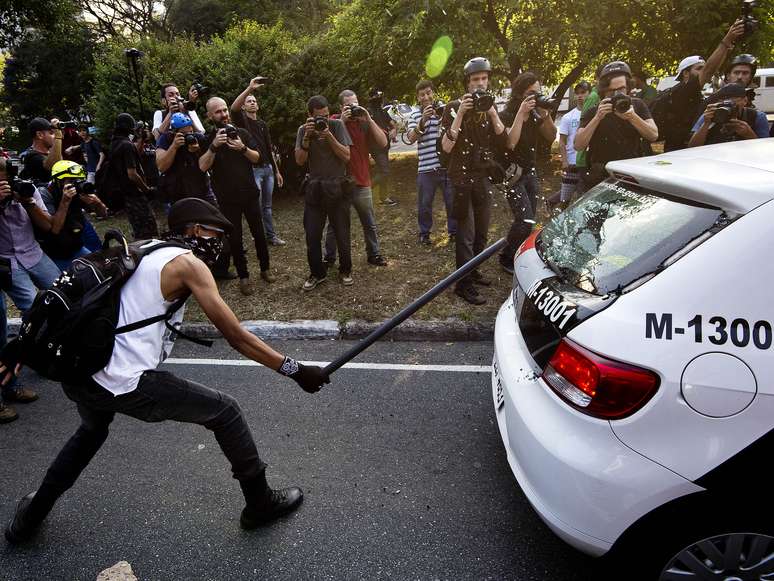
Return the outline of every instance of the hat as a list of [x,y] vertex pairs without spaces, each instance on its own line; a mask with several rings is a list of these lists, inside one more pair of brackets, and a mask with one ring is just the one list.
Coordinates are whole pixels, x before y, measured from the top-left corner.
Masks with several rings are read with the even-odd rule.
[[624,75],[631,79],[631,70],[627,63],[623,61],[613,61],[604,66],[600,73],[600,81],[617,76]]
[[700,55],[695,55],[684,58],[679,64],[675,77],[677,80],[681,76],[682,72],[695,65],[701,63],[705,63],[705,61]]
[[742,97],[746,97],[746,89],[743,85],[736,83],[731,83],[724,86],[712,95],[713,100],[722,100]]
[[122,130],[130,132],[134,131],[136,127],[136,123],[134,119],[130,114],[126,113],[122,113],[117,116],[115,125],[115,129]]
[[177,112],[172,115],[172,118],[170,124],[171,128],[174,130],[193,125],[191,118],[184,114],[179,112]]
[[168,215],[168,225],[171,232],[181,232],[188,224],[201,224],[207,226],[213,226],[224,229],[228,234],[233,229],[233,225],[221,212],[218,208],[206,201],[199,198],[192,198],[188,197],[180,200],[174,203],[171,208]]
[[39,117],[36,117],[29,122],[28,128],[30,135],[34,137],[35,133],[38,131],[47,131],[53,129],[53,127],[47,119]]

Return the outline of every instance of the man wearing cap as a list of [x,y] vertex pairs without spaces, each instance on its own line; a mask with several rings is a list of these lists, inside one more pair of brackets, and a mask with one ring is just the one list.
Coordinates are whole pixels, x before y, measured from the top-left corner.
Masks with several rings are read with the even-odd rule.
[[614,61],[606,65],[602,70],[599,81],[599,93],[602,99],[598,105],[582,114],[579,128],[575,137],[574,146],[577,151],[588,148],[587,156],[588,170],[585,179],[587,187],[592,187],[604,179],[606,175],[604,166],[609,161],[639,157],[643,155],[642,141],[653,142],[658,138],[658,130],[648,108],[641,99],[628,96],[631,73],[629,66],[624,61]]
[[[732,83],[723,87],[710,97],[710,103],[694,125],[688,147],[694,147],[702,145],[768,137],[768,124],[765,113],[747,106],[747,93],[745,87],[739,84]],[[725,118],[720,119],[720,109]]]
[[[22,498],[4,534],[10,543],[19,543],[32,538],[56,502],[75,482],[105,441],[116,413],[124,414],[145,422],[174,421],[201,425],[211,431],[230,464],[234,478],[238,480],[246,502],[240,518],[242,529],[254,529],[296,509],[304,498],[301,489],[294,487],[275,490],[269,487],[265,474],[266,466],[259,455],[244,414],[236,400],[227,394],[155,368],[170,354],[173,335],[161,321],[117,336],[112,356],[104,369],[76,383],[62,383],[65,394],[77,404],[81,425],[55,459],[37,490]],[[315,393],[329,380],[321,368],[302,364],[277,352],[245,329],[220,296],[209,266],[216,260],[226,234],[233,228],[219,209],[200,199],[188,198],[174,203],[168,216],[169,240],[179,244],[159,248],[145,256],[120,293],[119,326],[165,313],[175,302],[193,295],[203,311],[233,347],[246,357],[295,380],[307,393]],[[0,380],[7,383],[17,365],[12,342],[0,355]],[[175,313],[170,324],[181,324],[184,307]]]
[[30,122],[28,127],[32,140],[31,146],[21,154],[20,158],[24,167],[20,174],[20,178],[32,180],[37,186],[49,182],[52,165],[62,159],[62,131],[58,128],[59,121],[55,118],[50,121],[40,117],[36,117]]
[[[489,176],[494,164],[494,149],[505,147],[508,134],[494,106],[494,99],[487,93],[491,71],[491,65],[487,58],[477,57],[468,61],[463,69],[465,93],[461,98],[446,104],[442,120],[442,148],[449,156],[447,171],[453,186],[453,215],[457,222],[457,234],[455,238],[455,250],[456,266],[461,267],[485,248],[490,220],[493,188]],[[455,287],[455,293],[470,304],[479,305],[486,303],[486,299],[480,295],[475,285],[488,286],[492,283],[477,271],[473,271],[470,275],[460,280]],[[475,108],[473,93],[480,91],[479,106]],[[481,104],[489,100],[492,105],[483,111]]]
[[155,159],[160,175],[158,190],[167,202],[172,203],[183,198],[192,197],[204,199],[216,206],[217,202],[211,190],[208,175],[199,168],[198,160],[204,150],[206,139],[204,135],[195,131],[191,118],[179,112],[173,114],[169,126],[171,131],[161,134],[156,145]]
[[702,89],[720,67],[734,44],[744,33],[744,22],[740,18],[730,28],[721,42],[706,61],[701,56],[695,55],[684,58],[678,66],[675,78],[678,83],[657,97],[653,104],[654,113],[661,135],[665,139],[664,150],[669,151],[685,148],[689,139],[692,126],[700,109],[702,97]]

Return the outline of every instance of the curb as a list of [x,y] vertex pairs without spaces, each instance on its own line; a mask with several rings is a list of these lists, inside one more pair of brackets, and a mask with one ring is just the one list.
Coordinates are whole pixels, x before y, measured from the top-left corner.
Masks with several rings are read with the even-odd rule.
[[[245,321],[241,323],[249,332],[263,339],[272,340],[305,340],[336,339],[351,340],[363,338],[378,327],[381,323],[354,320],[343,323],[331,320],[303,320],[281,321],[257,320],[259,321]],[[386,335],[384,339],[396,341],[489,341],[494,337],[494,323],[468,322],[454,318],[443,320],[407,320]],[[183,323],[181,331],[196,338],[211,339],[222,338],[221,333],[210,323],[193,323]],[[19,318],[8,319],[9,336],[17,334],[21,322]]]

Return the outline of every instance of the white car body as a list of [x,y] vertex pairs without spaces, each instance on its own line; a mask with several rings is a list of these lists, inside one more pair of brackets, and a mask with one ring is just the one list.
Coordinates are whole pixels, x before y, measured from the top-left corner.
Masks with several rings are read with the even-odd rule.
[[[567,332],[556,329],[566,310],[552,308],[556,323],[541,322],[569,344],[615,362],[632,365],[658,377],[658,387],[643,406],[622,419],[597,418],[572,405],[546,382],[546,367],[531,356],[524,330],[522,312],[551,309],[550,290],[534,303],[526,294],[550,287],[557,278],[534,246],[537,232],[524,243],[515,260],[514,286],[521,287],[502,306],[496,319],[492,384],[497,421],[512,471],[535,510],[556,534],[578,549],[595,556],[604,555],[645,517],[692,495],[698,499],[705,491],[728,491],[729,478],[738,478],[739,494],[744,494],[744,483],[761,475],[738,473],[739,462],[769,462],[774,443],[774,349],[771,338],[774,234],[774,139],[761,139],[678,151],[658,156],[609,163],[607,167],[624,196],[638,188],[667,195],[669,203],[701,205],[701,212],[723,211],[723,226],[698,238],[667,260],[657,272],[602,298],[611,303],[585,318]],[[712,317],[724,318],[726,338],[721,342],[720,321]],[[559,301],[574,295],[562,291]],[[626,215],[614,218],[626,225]],[[652,228],[667,227],[654,220]],[[615,235],[626,237],[624,227]]]

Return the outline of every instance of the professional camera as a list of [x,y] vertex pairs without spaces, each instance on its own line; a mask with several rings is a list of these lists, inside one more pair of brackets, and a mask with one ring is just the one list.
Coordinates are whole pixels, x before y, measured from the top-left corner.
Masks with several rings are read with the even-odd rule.
[[196,109],[197,105],[195,102],[186,100],[179,96],[177,99],[178,108],[180,111],[184,110],[188,111],[192,111]]
[[184,136],[184,141],[186,146],[193,146],[198,145],[198,140],[195,134],[193,133],[186,133]]
[[366,116],[366,110],[358,105],[349,105],[350,116],[354,118],[361,118]]
[[199,95],[200,96],[201,96],[210,89],[199,81],[195,81],[192,85],[192,89],[197,91]]
[[550,110],[554,109],[555,105],[555,101],[552,99],[547,97],[541,93],[534,94],[535,103],[536,107],[546,110]]
[[616,93],[610,98],[610,102],[613,107],[613,111],[620,113],[625,113],[631,108],[632,104],[631,97],[625,94],[621,93]]
[[267,85],[272,83],[273,79],[268,77],[258,76],[254,78],[259,81],[260,86],[261,85]]
[[[13,159],[9,159],[6,164],[6,173],[8,182],[12,192],[22,199],[27,200],[33,197],[36,190],[36,187],[32,181],[18,178],[19,168],[19,160]],[[7,204],[12,200],[9,197]]]
[[756,6],[756,0],[743,0],[742,7],[744,27],[744,36],[749,36],[757,30],[759,26],[759,21],[753,16],[752,11]]
[[78,195],[90,195],[94,194],[96,190],[94,184],[83,180],[78,181],[71,183],[75,188]]
[[473,107],[476,112],[487,112],[494,105],[495,99],[493,95],[485,90],[480,88],[474,90],[471,94],[473,101]]
[[713,118],[713,122],[719,125],[724,125],[729,121],[737,118],[737,114],[738,110],[736,104],[733,100],[726,100],[721,102],[716,106]]
[[432,105],[433,108],[436,116],[440,118],[440,117],[444,117],[443,116],[446,104],[441,101],[435,101]]
[[323,132],[327,130],[329,126],[328,122],[328,118],[324,116],[314,116],[314,127],[317,132]]
[[239,135],[237,128],[233,125],[229,124],[225,124],[222,129],[225,132],[228,139],[238,139]]
[[145,54],[144,53],[135,48],[131,48],[127,49],[124,49],[124,54],[129,58],[136,59],[141,57]]
[[62,129],[67,128],[77,128],[78,126],[78,122],[73,120],[69,120],[71,121],[59,121],[58,126],[58,128]]
[[154,141],[151,132],[146,123],[142,121],[137,121],[135,129],[135,135],[145,142],[150,142]]

